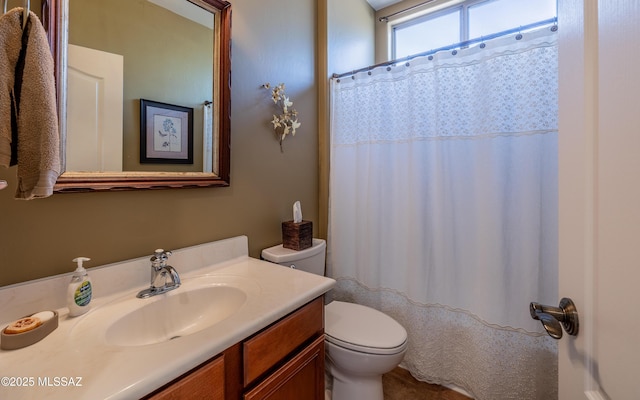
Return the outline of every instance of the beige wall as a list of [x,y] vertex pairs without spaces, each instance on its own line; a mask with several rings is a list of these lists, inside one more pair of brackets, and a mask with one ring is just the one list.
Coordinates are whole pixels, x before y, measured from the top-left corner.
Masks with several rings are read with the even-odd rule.
[[375,47],[374,36],[374,11],[365,0],[318,0],[318,17],[320,22],[319,37],[318,41],[322,50],[319,56],[318,77],[319,153],[320,159],[319,180],[319,220],[321,224],[319,232],[321,237],[326,238],[327,233],[329,183],[330,168],[329,163],[330,140],[329,127],[329,77],[334,73],[341,73],[367,66],[373,63]]
[[329,74],[341,73],[371,65],[374,61],[375,48],[374,44],[375,12],[365,0],[354,0],[345,2],[344,0],[327,0],[328,4],[328,56]]
[[[242,234],[249,235],[250,255],[259,256],[260,249],[281,242],[280,222],[291,218],[291,205],[296,200],[301,200],[305,219],[314,220],[314,232],[318,232],[318,128],[315,66],[316,0],[233,0],[231,186],[227,188],[179,189],[101,193],[58,194],[48,198],[30,201],[13,200],[16,183],[16,168],[0,169],[0,179],[8,180],[10,187],[0,192],[0,286],[71,271],[74,266],[70,259],[79,256],[90,257],[89,267],[151,254],[155,248],[173,249]],[[302,125],[296,136],[285,141],[283,154],[274,138],[269,123],[273,111],[268,94],[259,86],[267,81],[274,83],[284,82],[298,112]]]

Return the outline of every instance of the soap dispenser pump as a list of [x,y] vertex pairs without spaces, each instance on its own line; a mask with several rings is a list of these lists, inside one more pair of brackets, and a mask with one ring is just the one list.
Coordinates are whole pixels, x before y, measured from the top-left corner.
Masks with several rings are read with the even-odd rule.
[[91,260],[89,258],[83,257],[79,257],[72,260],[77,263],[77,267],[68,286],[67,295],[67,300],[69,311],[69,316],[73,317],[81,315],[85,313],[89,310],[89,306],[92,296],[92,287],[91,280],[88,275],[86,270],[83,266],[83,262]]

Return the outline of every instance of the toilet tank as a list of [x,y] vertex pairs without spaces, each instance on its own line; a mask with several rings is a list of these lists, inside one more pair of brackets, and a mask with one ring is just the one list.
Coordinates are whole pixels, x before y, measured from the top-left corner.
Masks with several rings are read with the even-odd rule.
[[298,251],[284,248],[282,244],[278,245],[262,250],[261,257],[265,260],[285,266],[290,267],[323,276],[325,271],[325,256],[326,244],[325,240],[313,238],[311,247],[303,250]]

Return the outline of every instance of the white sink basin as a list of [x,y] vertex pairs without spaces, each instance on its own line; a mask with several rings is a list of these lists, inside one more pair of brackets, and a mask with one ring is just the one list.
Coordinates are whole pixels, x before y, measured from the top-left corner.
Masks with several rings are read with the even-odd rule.
[[165,341],[188,335],[197,332],[225,319],[239,309],[247,299],[247,295],[238,288],[226,286],[201,287],[193,290],[168,292],[164,299],[146,304],[139,308],[132,311],[113,322],[107,329],[105,339],[108,344],[120,346],[135,346],[151,344]]
[[236,276],[222,276],[209,275],[185,280],[180,287],[171,291],[145,299],[136,298],[136,292],[92,310],[81,319],[73,330],[73,334],[94,334],[102,338],[103,344],[110,346],[126,347],[141,346],[166,342],[193,334],[215,325],[231,316],[243,307],[249,295],[260,292],[259,286],[252,280]]

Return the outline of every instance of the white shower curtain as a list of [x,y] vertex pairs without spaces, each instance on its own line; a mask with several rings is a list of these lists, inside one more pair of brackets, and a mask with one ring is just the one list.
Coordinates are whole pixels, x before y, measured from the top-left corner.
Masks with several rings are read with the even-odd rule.
[[460,387],[478,399],[557,399],[557,352],[555,343],[529,315],[529,301],[557,304],[557,50],[555,34],[547,29],[523,34],[524,38],[504,37],[476,47],[412,60],[409,65],[381,68],[332,81],[330,205],[328,273],[338,281],[332,297],[372,306],[392,316],[408,330],[409,348],[402,365],[420,380]]

